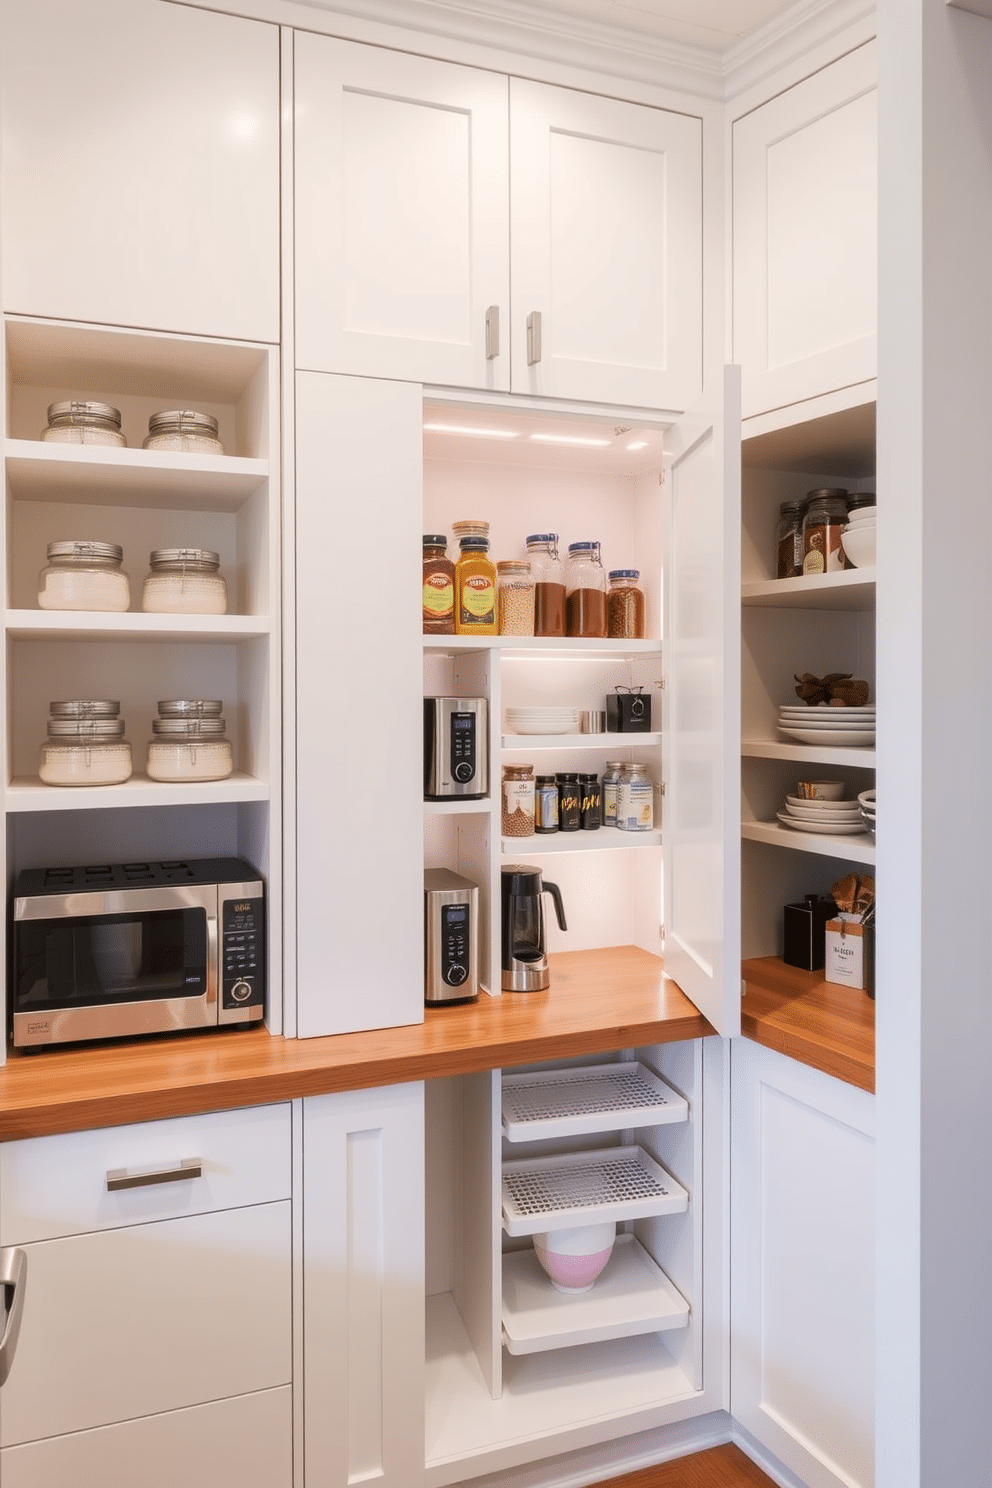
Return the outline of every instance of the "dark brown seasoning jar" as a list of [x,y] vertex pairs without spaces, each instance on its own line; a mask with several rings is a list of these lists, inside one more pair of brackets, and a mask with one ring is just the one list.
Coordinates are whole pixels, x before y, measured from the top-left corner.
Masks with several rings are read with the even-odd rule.
[[645,596],[639,585],[639,571],[631,569],[617,569],[609,572],[609,592],[607,597],[608,633],[609,638],[632,639],[643,639],[645,634]]
[[841,536],[847,521],[847,490],[826,488],[809,492],[803,523],[804,548],[803,575],[814,575],[843,570],[846,566],[846,558],[841,543]]
[[566,573],[566,623],[568,636],[580,638],[607,638],[606,575],[602,565],[599,542],[577,542],[569,545]]
[[565,585],[557,545],[557,533],[537,533],[526,537],[527,551],[535,586],[535,609],[534,636],[563,637],[566,633]]
[[455,634],[455,565],[446,555],[446,538],[440,534],[424,534],[423,539],[423,593],[422,598],[423,634]]

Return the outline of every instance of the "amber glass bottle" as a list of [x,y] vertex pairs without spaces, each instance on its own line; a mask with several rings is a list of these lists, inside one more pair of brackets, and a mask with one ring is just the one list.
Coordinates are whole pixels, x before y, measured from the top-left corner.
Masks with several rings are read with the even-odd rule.
[[455,634],[455,565],[447,556],[446,538],[442,534],[424,534],[423,539],[423,633],[428,634]]
[[460,555],[455,568],[455,634],[498,635],[496,568],[489,558],[489,541],[481,537],[467,537],[460,540]]

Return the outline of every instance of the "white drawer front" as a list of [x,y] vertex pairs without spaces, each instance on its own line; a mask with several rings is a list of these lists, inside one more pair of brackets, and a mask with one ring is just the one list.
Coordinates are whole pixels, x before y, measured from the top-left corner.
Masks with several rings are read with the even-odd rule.
[[0,1417],[0,1446],[8,1446],[285,1384],[291,1381],[291,1205],[282,1202],[30,1244],[24,1310],[15,1360],[4,1389]]
[[[24,1140],[0,1145],[0,1245],[26,1244],[38,1240],[289,1198],[291,1186],[291,1107],[286,1103]],[[202,1175],[109,1192],[106,1178],[111,1171],[174,1170],[189,1159],[199,1159]]]
[[73,1488],[106,1488],[113,1483],[135,1488],[290,1488],[292,1477],[292,1407],[290,1386],[267,1391],[3,1450],[0,1454],[0,1478],[5,1488],[46,1488],[71,1484]]

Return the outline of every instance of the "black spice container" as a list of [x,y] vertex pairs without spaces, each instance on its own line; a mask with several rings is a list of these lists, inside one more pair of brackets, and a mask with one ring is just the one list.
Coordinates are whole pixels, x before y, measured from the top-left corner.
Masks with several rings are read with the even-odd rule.
[[784,947],[783,960],[788,965],[807,970],[821,970],[825,964],[825,928],[827,921],[837,913],[837,906],[832,898],[806,894],[803,903],[786,904],[784,908]]

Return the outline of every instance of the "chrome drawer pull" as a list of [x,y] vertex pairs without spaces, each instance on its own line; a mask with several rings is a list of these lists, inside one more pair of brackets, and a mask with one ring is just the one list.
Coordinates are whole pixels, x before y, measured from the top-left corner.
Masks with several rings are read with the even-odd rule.
[[527,364],[533,366],[542,360],[542,316],[540,311],[534,311],[528,315],[526,321],[527,343]]
[[202,1177],[202,1162],[200,1158],[182,1159],[178,1166],[130,1171],[125,1168],[109,1170],[106,1176],[107,1190],[111,1192],[120,1190],[187,1180]]
[[4,1384],[9,1374],[15,1353],[23,1309],[27,1268],[27,1254],[19,1246],[0,1252],[0,1293],[6,1297],[6,1319],[0,1339],[0,1387]]
[[500,353],[499,340],[499,306],[493,305],[486,310],[485,324],[486,360],[492,360],[498,357]]

